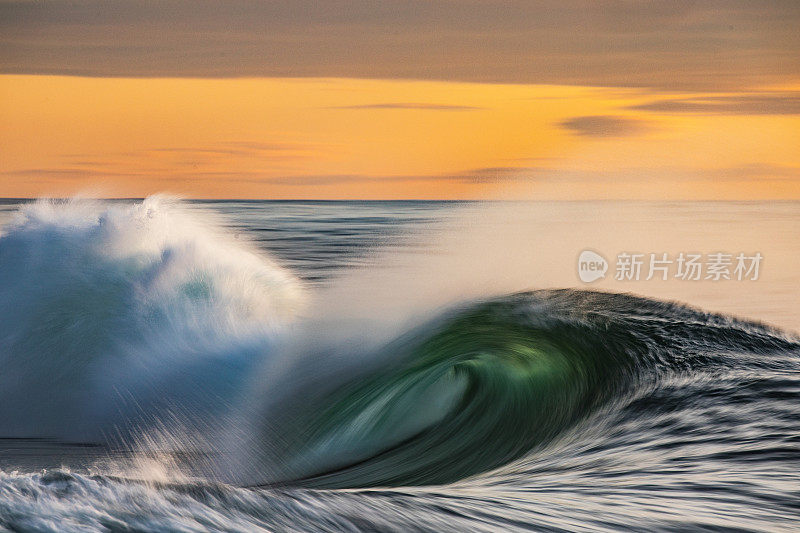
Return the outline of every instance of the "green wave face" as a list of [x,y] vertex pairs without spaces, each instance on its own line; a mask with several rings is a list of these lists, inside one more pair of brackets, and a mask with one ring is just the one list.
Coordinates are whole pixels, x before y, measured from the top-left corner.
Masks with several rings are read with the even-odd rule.
[[797,343],[764,326],[708,314],[684,306],[621,294],[566,290],[518,293],[452,311],[425,326],[401,336],[370,360],[381,367],[355,372],[337,385],[328,375],[311,384],[305,376],[296,395],[283,400],[265,417],[261,456],[272,482],[331,488],[446,484],[498,468],[517,459],[558,448],[553,439],[604,405],[624,404],[647,383],[655,385],[665,376],[734,367],[747,357],[759,365],[772,365],[772,354],[798,350]]
[[611,393],[611,384],[630,371],[625,370],[624,350],[618,349],[607,334],[602,342],[586,325],[567,321],[541,322],[539,314],[531,311],[529,298],[519,297],[482,304],[440,321],[433,329],[414,332],[399,339],[387,347],[397,364],[373,374],[316,401],[292,421],[292,429],[282,432],[287,453],[297,470],[319,458],[336,458],[324,469],[302,477],[301,484],[320,487],[353,487],[443,484],[492,469],[520,457],[556,436]]

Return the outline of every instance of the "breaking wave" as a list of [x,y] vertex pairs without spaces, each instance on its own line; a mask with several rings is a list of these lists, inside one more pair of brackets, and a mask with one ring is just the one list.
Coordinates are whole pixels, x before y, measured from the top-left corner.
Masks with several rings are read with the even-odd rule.
[[240,384],[269,353],[282,329],[302,307],[303,289],[292,276],[249,246],[222,231],[210,213],[198,213],[170,198],[153,197],[136,204],[82,200],[40,201],[24,206],[0,238],[0,410],[0,425],[5,436],[46,436],[69,440],[94,440],[141,428],[169,414],[213,427],[211,417],[223,416],[241,390]]

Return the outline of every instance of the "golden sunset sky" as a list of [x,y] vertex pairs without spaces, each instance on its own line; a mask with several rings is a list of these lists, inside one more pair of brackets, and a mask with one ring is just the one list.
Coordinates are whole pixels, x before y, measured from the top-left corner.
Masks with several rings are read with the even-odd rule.
[[0,2],[0,197],[64,196],[79,193],[117,197],[140,197],[164,191],[196,198],[339,198],[724,199],[800,199],[800,2],[493,1],[489,0],[402,2],[330,1],[130,2]]

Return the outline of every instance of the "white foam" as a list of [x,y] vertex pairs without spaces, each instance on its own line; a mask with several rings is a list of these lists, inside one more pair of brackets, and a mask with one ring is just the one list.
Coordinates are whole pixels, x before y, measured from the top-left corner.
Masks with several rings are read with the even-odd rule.
[[67,439],[90,439],[132,423],[143,424],[157,411],[172,408],[190,409],[196,416],[208,416],[225,409],[254,365],[260,365],[283,329],[303,307],[304,290],[294,278],[250,244],[227,233],[210,213],[200,213],[174,199],[156,196],[134,204],[86,200],[40,201],[23,206],[0,238],[0,424],[5,436],[49,436]]

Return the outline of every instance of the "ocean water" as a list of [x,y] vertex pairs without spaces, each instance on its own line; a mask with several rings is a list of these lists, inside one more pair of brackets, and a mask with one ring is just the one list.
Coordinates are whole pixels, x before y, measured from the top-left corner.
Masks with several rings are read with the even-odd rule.
[[[792,531],[800,528],[800,249],[800,203],[783,203],[182,201],[153,196],[144,200],[0,201],[0,530],[17,531],[719,531]],[[588,249],[607,261],[605,278],[588,283],[580,279],[578,257]],[[697,280],[680,278],[677,268],[680,255],[699,254],[705,269]],[[758,272],[735,273],[735,256],[761,256]],[[626,256],[641,254],[642,275],[618,276]],[[715,276],[709,265],[716,253],[731,254],[725,276]],[[653,257],[666,260],[666,273],[649,273]]]

